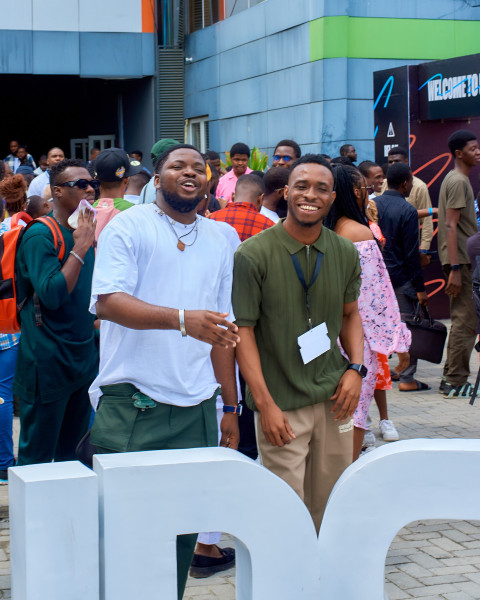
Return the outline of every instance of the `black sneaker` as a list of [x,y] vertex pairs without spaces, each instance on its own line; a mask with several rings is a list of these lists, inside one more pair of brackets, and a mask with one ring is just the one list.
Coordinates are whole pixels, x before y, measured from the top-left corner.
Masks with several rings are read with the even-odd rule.
[[450,390],[452,386],[446,382],[446,377],[444,376],[442,376],[441,382],[438,389],[439,394],[443,395],[446,391],[450,391]]
[[235,549],[228,547],[226,548],[219,548],[222,555],[220,558],[210,557],[197,554],[194,554],[189,573],[192,578],[205,578],[215,574],[215,573],[230,569],[235,565]]
[[0,485],[4,485],[8,484],[8,471],[6,470],[0,470]]
[[465,399],[470,400],[473,392],[473,386],[468,382],[462,385],[456,386],[445,381],[443,397],[447,399]]

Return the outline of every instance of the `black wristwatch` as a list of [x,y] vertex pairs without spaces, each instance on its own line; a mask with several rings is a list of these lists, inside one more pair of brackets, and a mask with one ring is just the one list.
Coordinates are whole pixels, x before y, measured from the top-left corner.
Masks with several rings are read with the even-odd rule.
[[353,370],[357,372],[362,378],[362,379],[365,378],[368,372],[367,368],[362,364],[359,364],[351,363],[347,366],[347,370]]
[[454,264],[450,265],[451,270],[454,271],[459,271],[460,269],[460,265],[458,264]]

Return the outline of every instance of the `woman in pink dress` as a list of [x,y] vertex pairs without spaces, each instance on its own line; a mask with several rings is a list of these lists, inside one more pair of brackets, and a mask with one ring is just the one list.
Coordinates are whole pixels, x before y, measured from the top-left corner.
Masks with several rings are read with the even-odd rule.
[[336,199],[324,224],[339,235],[352,241],[358,250],[362,272],[362,284],[358,304],[364,331],[364,363],[369,372],[363,381],[360,400],[354,416],[354,461],[358,457],[362,447],[368,412],[374,393],[378,368],[377,353],[388,355],[393,352],[399,353],[400,365],[396,368],[400,370],[408,366],[408,351],[411,339],[410,332],[402,321],[393,288],[378,244],[369,228],[365,210],[368,199],[367,185],[363,176],[356,168],[337,164],[334,168]]

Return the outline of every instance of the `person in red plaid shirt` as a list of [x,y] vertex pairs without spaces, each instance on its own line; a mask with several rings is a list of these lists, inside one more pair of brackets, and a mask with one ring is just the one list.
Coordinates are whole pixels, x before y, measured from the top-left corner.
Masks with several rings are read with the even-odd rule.
[[274,225],[273,221],[259,213],[262,203],[265,190],[263,182],[258,176],[250,174],[239,177],[235,189],[235,197],[234,202],[230,204],[225,208],[217,211],[210,215],[210,218],[217,221],[223,221],[229,224],[235,228],[242,242],[256,234]]

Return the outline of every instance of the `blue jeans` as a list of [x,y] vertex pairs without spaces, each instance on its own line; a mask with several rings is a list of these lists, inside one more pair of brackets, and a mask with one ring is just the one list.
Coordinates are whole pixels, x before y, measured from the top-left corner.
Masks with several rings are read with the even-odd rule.
[[0,397],[4,400],[0,407],[0,470],[5,470],[14,465],[13,440],[13,398],[12,389],[18,350],[18,343],[16,345],[8,349],[0,351]]

